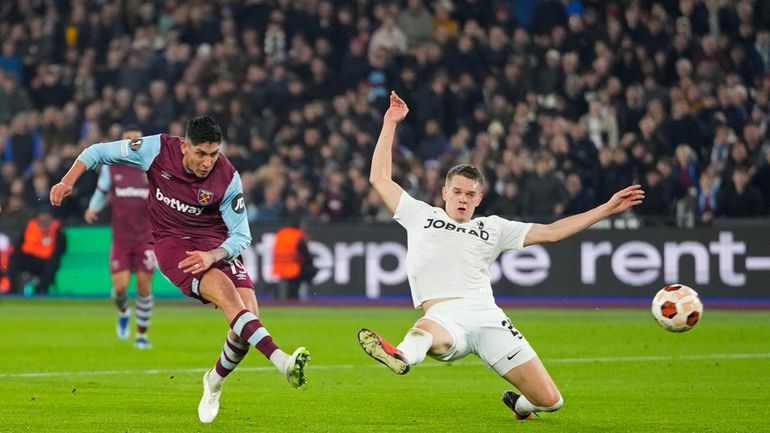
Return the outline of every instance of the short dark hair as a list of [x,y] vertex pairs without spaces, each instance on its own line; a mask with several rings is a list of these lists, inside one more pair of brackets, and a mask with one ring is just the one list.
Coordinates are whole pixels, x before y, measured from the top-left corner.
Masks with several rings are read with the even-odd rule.
[[480,170],[474,166],[469,164],[460,164],[451,168],[448,172],[446,176],[446,184],[448,184],[455,175],[459,175],[478,182],[482,187],[484,184],[484,176]]
[[186,137],[190,144],[195,145],[208,142],[221,143],[222,137],[222,130],[219,124],[214,119],[209,116],[198,116],[188,120],[186,131]]

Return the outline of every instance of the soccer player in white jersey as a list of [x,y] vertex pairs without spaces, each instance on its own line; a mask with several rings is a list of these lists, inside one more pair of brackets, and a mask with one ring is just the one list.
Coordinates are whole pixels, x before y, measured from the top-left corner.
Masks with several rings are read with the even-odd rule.
[[644,193],[639,185],[630,186],[614,194],[606,203],[584,213],[568,217],[546,225],[511,221],[495,216],[471,218],[483,195],[483,176],[477,168],[465,164],[449,169],[442,192],[446,209],[434,207],[413,198],[391,179],[391,150],[397,124],[404,119],[409,110],[405,102],[392,92],[372,161],[370,182],[394,215],[394,219],[407,230],[408,248],[406,265],[414,306],[425,313],[405,335],[402,342],[394,347],[373,330],[361,329],[358,335],[359,341],[365,352],[397,374],[405,374],[428,354],[440,361],[454,361],[474,352],[489,367],[515,387],[520,394],[510,391],[503,394],[503,401],[518,419],[526,419],[536,412],[558,410],[564,403],[557,387],[530,344],[494,302],[488,267],[502,251],[519,249],[534,244],[556,242],[572,236],[608,216],[619,213],[642,202]]

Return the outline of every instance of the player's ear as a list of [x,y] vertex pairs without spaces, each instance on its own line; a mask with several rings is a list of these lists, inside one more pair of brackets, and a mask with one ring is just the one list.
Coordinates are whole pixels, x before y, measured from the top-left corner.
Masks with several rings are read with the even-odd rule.
[[442,198],[445,202],[447,199],[447,190],[448,192],[446,185],[443,185],[442,188],[441,192],[442,196]]

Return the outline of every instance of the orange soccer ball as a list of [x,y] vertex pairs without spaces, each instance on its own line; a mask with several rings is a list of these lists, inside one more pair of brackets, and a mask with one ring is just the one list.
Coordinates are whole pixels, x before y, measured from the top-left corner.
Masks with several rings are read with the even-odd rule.
[[658,292],[653,299],[651,309],[654,317],[661,327],[672,332],[683,332],[692,329],[700,320],[703,314],[703,305],[696,291],[687,286],[679,284],[672,284],[665,287]]

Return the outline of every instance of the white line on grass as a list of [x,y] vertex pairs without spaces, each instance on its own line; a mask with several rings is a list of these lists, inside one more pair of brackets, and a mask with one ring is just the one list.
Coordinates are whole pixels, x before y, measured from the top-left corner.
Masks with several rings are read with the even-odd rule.
[[[698,360],[725,360],[770,358],[770,353],[719,353],[715,354],[687,355],[660,355],[638,356],[600,357],[570,358],[558,358],[544,359],[544,364],[603,363],[630,362],[652,362]],[[168,368],[164,369],[134,370],[109,370],[75,371],[0,373],[0,378],[30,378],[74,376],[138,375],[181,374],[203,373],[206,369],[200,368],[189,368],[175,369]],[[359,368],[383,368],[378,364],[358,365],[343,364],[335,365],[311,365],[311,370],[337,370]],[[265,371],[272,371],[276,368],[267,366],[259,367],[244,367],[238,367],[238,371],[260,372]],[[445,363],[427,363],[420,366],[420,368],[432,368],[445,366]],[[466,365],[481,364],[477,361],[465,361]]]

